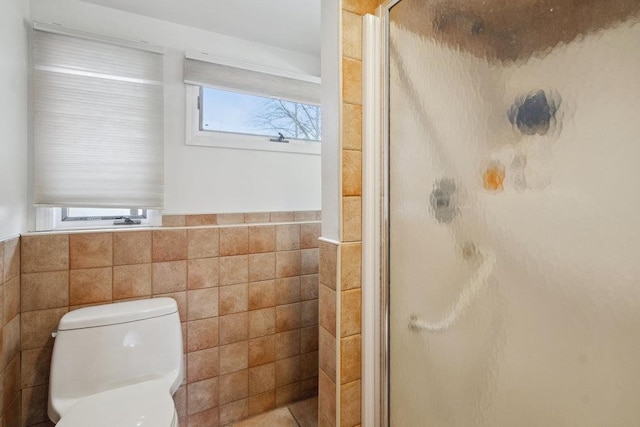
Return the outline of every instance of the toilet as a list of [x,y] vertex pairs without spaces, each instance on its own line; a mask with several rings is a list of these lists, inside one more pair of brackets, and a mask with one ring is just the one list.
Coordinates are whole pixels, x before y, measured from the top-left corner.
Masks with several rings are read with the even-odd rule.
[[50,371],[48,414],[57,427],[178,427],[178,419],[172,396],[183,380],[183,346],[181,325],[175,300],[168,298],[154,298],[83,308],[67,313],[60,321],[56,332]]

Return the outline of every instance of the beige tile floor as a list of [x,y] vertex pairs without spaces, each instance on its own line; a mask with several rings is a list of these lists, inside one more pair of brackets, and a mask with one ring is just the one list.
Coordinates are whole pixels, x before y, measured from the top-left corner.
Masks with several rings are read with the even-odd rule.
[[317,396],[308,399],[275,409],[266,413],[252,417],[232,425],[234,427],[318,427],[318,420],[317,411],[318,403]]

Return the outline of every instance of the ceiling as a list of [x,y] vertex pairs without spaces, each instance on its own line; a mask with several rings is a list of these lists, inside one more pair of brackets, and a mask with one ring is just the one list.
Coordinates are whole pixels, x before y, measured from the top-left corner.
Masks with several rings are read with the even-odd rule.
[[320,57],[321,30],[320,19],[320,0],[81,0],[86,2],[213,32],[227,35],[314,56]]

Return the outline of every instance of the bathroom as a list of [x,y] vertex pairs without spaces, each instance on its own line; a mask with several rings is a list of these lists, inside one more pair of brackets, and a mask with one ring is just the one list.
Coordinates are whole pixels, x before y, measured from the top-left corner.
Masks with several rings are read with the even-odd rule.
[[[180,426],[231,425],[303,402],[313,402],[318,425],[375,426],[637,425],[640,419],[635,400],[640,384],[632,357],[638,353],[637,294],[640,226],[633,212],[637,208],[635,159],[640,85],[637,2],[626,0],[565,5],[558,1],[527,1],[471,7],[469,2],[334,0],[277,3],[292,13],[268,20],[269,31],[257,35],[249,1],[223,11],[247,18],[244,36],[221,16],[209,19],[218,29],[184,25],[183,16],[114,0],[3,0],[0,21],[1,64],[0,253],[2,347],[0,425],[47,426],[50,365],[56,327],[63,314],[85,306],[169,295],[177,304],[183,337],[184,379],[173,396]],[[163,137],[160,199],[147,224],[78,230],[59,228],[61,214],[40,198],[39,184],[53,182],[33,166],[42,157],[34,145],[43,129],[33,125],[34,68],[32,52],[39,42],[33,33],[94,36],[101,42],[143,44],[162,52]],[[309,103],[322,106],[322,142],[282,143],[275,131],[267,149],[229,146],[229,141],[203,142],[190,123],[198,121],[199,93],[189,88],[197,84],[217,86],[189,68],[203,62],[264,72],[322,88]],[[268,42],[292,29],[295,22],[317,32],[314,48],[302,51],[303,29],[283,47]],[[541,128],[523,126],[517,115],[523,106],[542,102],[547,120]],[[289,408],[287,422],[304,425]]]

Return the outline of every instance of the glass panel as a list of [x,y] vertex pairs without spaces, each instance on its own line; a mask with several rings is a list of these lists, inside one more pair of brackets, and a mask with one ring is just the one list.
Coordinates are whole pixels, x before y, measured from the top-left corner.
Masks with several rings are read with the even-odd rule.
[[94,208],[63,208],[63,221],[74,221],[81,220],[85,221],[90,220],[102,220],[119,218],[124,217],[144,218],[146,214],[146,210],[142,209],[116,209]]
[[317,141],[321,141],[321,110],[319,106],[299,103],[273,98],[263,97],[235,92],[203,87],[202,94],[201,130],[227,132],[276,137],[280,134],[286,139],[299,139]]
[[640,77],[640,2],[623,0],[567,2],[556,8],[550,1],[456,1],[402,0],[389,11],[389,171],[390,419],[392,427],[417,426],[633,426],[640,420],[640,261],[640,191],[636,188],[640,178]]

